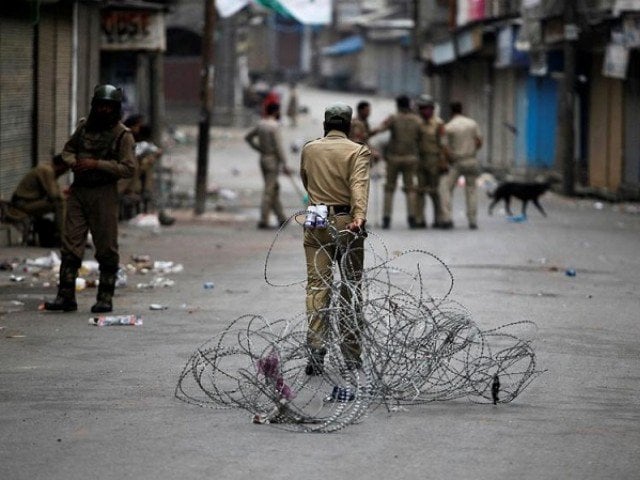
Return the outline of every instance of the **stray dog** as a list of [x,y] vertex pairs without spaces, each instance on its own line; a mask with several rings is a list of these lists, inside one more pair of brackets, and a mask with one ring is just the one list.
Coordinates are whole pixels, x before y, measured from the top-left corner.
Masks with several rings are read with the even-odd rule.
[[513,216],[510,207],[510,201],[512,196],[522,200],[522,216],[526,218],[526,210],[527,204],[530,200],[538,210],[545,216],[548,216],[539,202],[539,197],[549,190],[552,182],[548,181],[546,182],[505,182],[498,185],[494,192],[488,195],[494,199],[489,206],[489,215],[491,215],[494,207],[500,200],[504,200],[505,204],[505,210],[509,216]]

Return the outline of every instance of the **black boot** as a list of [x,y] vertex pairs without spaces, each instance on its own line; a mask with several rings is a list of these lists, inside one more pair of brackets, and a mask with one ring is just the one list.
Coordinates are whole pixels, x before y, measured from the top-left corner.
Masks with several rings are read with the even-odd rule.
[[116,278],[117,270],[107,270],[101,269],[96,302],[91,308],[91,313],[104,313],[113,311],[112,303],[112,299],[115,289]]
[[77,304],[75,294],[75,284],[79,265],[77,261],[63,257],[60,268],[58,293],[54,301],[44,303],[44,309],[48,311],[61,311],[68,312],[77,310]]
[[324,372],[324,358],[326,354],[326,348],[316,349],[311,348],[310,351],[308,362],[305,368],[305,373],[309,376],[313,376],[322,375]]
[[390,227],[390,217],[385,216],[382,220],[382,228],[385,229],[389,229]]

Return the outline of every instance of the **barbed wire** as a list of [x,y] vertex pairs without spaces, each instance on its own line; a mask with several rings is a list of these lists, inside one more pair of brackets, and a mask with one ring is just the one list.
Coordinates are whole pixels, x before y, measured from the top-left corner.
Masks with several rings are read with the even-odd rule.
[[[331,255],[336,273],[329,277],[316,273],[330,292],[329,303],[318,312],[326,323],[324,369],[316,375],[307,375],[305,368],[312,352],[307,344],[308,319],[304,312],[289,318],[269,320],[259,315],[243,315],[231,322],[223,331],[200,346],[189,358],[179,378],[175,392],[176,397],[188,403],[214,408],[239,408],[252,413],[254,423],[266,423],[292,431],[332,432],[361,421],[367,413],[381,405],[391,412],[407,405],[464,398],[480,403],[507,403],[513,401],[540,373],[531,341],[517,337],[515,330],[536,330],[532,321],[510,322],[493,329],[483,330],[473,321],[469,312],[451,297],[454,281],[453,273],[440,258],[426,250],[412,249],[391,254],[381,238],[373,232],[355,234],[328,226],[333,239],[348,237],[338,250],[332,247],[336,242],[322,245],[317,253]],[[443,269],[449,279],[443,296],[433,298],[425,287],[424,274],[433,264]],[[362,234],[376,241],[365,242],[365,263],[359,283],[348,279],[359,277],[348,260]],[[362,364],[355,369],[342,352],[346,337],[360,339]],[[271,256],[285,223],[276,234],[267,252],[264,269],[265,282],[271,286],[285,287],[304,284],[305,280],[281,284],[275,283],[268,275]],[[286,222],[299,223],[304,212],[298,212]]]

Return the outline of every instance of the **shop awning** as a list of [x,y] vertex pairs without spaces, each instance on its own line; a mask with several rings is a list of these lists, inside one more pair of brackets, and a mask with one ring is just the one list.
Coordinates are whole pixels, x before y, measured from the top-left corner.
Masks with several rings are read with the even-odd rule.
[[252,0],[256,3],[273,10],[286,17],[292,18],[301,23],[307,25],[326,25],[331,23],[332,11],[332,0]]
[[322,49],[321,51],[323,55],[332,56],[347,55],[359,52],[364,48],[364,43],[363,38],[359,35],[355,35],[346,38]]

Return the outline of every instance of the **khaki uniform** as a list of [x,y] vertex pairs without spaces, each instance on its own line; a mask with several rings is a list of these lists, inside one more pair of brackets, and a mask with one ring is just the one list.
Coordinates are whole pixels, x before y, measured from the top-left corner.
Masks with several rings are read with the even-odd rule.
[[421,130],[421,118],[411,112],[400,112],[386,119],[379,131],[391,130],[391,137],[385,155],[387,167],[383,213],[384,218],[391,218],[393,201],[398,175],[401,174],[403,179],[403,190],[406,194],[407,204],[407,213],[411,223],[415,220],[416,210],[417,176]]
[[10,205],[26,216],[39,217],[47,213],[53,212],[58,233],[61,235],[63,231],[64,221],[64,200],[53,167],[50,163],[42,163],[33,168],[25,175],[16,188],[12,196]]
[[63,148],[62,157],[68,165],[73,166],[77,159],[88,158],[98,159],[99,168],[82,172],[76,172],[70,189],[61,256],[79,265],[84,255],[87,233],[91,231],[95,248],[95,257],[99,264],[101,272],[117,272],[119,262],[118,243],[118,202],[117,181],[122,178],[129,178],[135,173],[136,163],[134,155],[134,138],[128,129],[120,123],[110,130],[99,132],[87,132],[83,120]]
[[425,210],[426,203],[425,195],[429,195],[432,201],[434,210],[434,224],[440,223],[440,199],[438,190],[440,174],[440,168],[441,156],[443,155],[440,136],[440,130],[444,124],[443,120],[434,115],[428,120],[423,120],[421,127],[422,133],[420,147],[420,158],[417,175],[417,182],[418,188],[416,205],[416,223],[426,225]]
[[261,204],[261,223],[267,225],[271,210],[276,215],[279,223],[283,223],[286,219],[279,195],[279,189],[278,176],[282,168],[286,166],[286,161],[278,121],[271,117],[267,117],[260,120],[257,126],[246,135],[245,139],[249,145],[260,153],[260,164],[265,184]]
[[[361,280],[364,258],[364,241],[362,235],[355,239],[354,234],[344,231],[347,225],[356,219],[366,220],[369,189],[370,151],[368,147],[349,140],[345,134],[331,129],[325,137],[309,142],[303,147],[301,159],[301,179],[308,193],[310,204],[326,204],[329,208],[328,227],[323,229],[304,229],[304,245],[307,268],[306,307],[309,323],[308,344],[312,350],[322,350],[329,326],[321,311],[331,302],[332,264],[337,263],[344,283],[340,295],[340,305],[345,308],[339,327],[342,338],[341,347],[346,360],[359,363],[361,350],[357,326],[362,322],[360,306],[359,284]],[[356,288],[356,296],[351,295]],[[349,255],[342,255],[347,250]]]
[[366,119],[362,119],[356,116],[352,119],[351,123],[351,127],[349,135],[349,139],[353,141],[368,144],[369,139],[371,135],[371,129],[369,124]]
[[477,200],[476,181],[480,173],[480,167],[476,155],[478,147],[476,142],[482,138],[477,122],[463,115],[457,114],[444,126],[444,141],[450,153],[448,173],[441,178],[439,187],[442,209],[442,222],[452,222],[452,193],[460,174],[465,178],[465,190],[467,217],[470,225],[477,225]]

